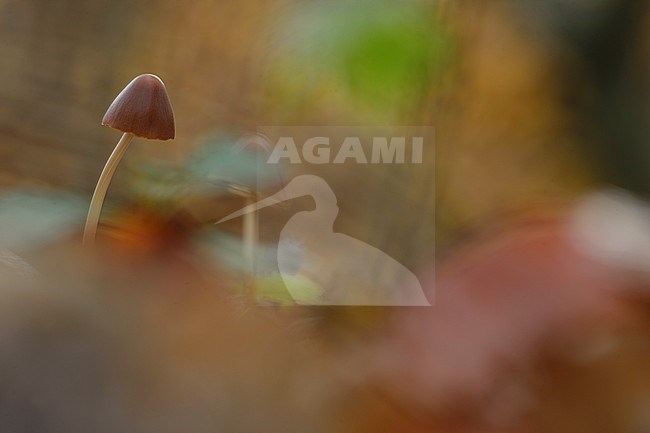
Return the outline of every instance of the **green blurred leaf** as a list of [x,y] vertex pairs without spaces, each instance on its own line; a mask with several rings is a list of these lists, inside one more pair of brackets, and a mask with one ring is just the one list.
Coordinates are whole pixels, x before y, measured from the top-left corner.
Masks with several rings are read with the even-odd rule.
[[427,2],[409,1],[362,0],[351,2],[337,0],[326,2],[309,2],[292,9],[286,20],[281,22],[277,46],[271,68],[271,86],[283,89],[278,97],[283,98],[283,106],[303,107],[293,99],[310,98],[316,100],[325,94],[332,101],[345,102],[368,111],[389,114],[412,110],[420,104],[428,89],[452,64],[455,43],[450,33],[436,17],[433,6]]

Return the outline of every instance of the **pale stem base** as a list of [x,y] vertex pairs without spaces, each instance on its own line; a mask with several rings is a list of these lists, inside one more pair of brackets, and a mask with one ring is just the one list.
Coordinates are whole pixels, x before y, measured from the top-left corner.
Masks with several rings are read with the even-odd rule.
[[[243,216],[243,254],[249,268],[252,277],[247,288],[245,295],[246,302],[251,305],[255,304],[255,284],[257,271],[256,268],[256,251],[258,239],[259,223],[257,212],[249,212]],[[254,205],[256,197],[253,193],[249,193],[247,196],[246,206]]]
[[97,229],[104,200],[113,175],[120,161],[127,150],[130,143],[134,136],[129,133],[124,133],[109,158],[100,176],[91,201],[83,235],[83,244],[87,246],[93,245],[95,241]]

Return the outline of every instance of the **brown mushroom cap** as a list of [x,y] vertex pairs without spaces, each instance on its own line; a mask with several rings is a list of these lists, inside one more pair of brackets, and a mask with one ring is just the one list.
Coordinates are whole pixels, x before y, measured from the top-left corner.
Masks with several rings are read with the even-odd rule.
[[165,86],[160,78],[152,74],[143,74],[132,80],[114,100],[103,117],[101,124],[125,132],[131,133],[137,136],[152,139],[166,140],[175,138],[175,129],[173,112]]

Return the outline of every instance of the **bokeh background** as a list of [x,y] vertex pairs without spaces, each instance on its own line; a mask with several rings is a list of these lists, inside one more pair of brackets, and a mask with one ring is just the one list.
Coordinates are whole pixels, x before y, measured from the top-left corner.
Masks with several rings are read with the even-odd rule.
[[[0,261],[7,268],[0,339],[0,425],[13,432],[110,431],[318,431],[640,433],[649,430],[650,220],[646,200],[650,191],[650,3],[643,0],[466,1],[168,0],[0,0]],[[372,171],[372,176],[361,176],[350,166],[333,167],[343,220],[339,228],[389,253],[417,273],[436,304],[430,309],[365,309],[281,307],[288,301],[280,288],[267,287],[272,307],[242,306],[236,289],[241,283],[240,230],[238,222],[216,229],[212,223],[244,203],[209,177],[223,164],[253,174],[254,163],[223,157],[224,148],[261,126],[434,126],[435,136],[421,165]],[[166,142],[135,140],[111,186],[100,232],[105,247],[99,258],[78,248],[84,216],[97,178],[120,133],[98,125],[112,99],[135,75],[154,72],[165,81],[174,108],[177,139]],[[288,215],[262,213],[260,218],[276,232]],[[274,242],[261,227],[262,241]]]
[[[62,188],[89,194],[116,138],[113,131],[96,126],[119,89],[138,74],[151,71],[162,77],[170,90],[177,120],[178,140],[168,143],[142,141],[131,149],[129,160],[143,156],[177,162],[195,147],[201,138],[219,131],[250,131],[261,125],[434,125],[437,132],[438,239],[533,200],[570,197],[599,182],[607,181],[642,192],[648,188],[645,173],[647,130],[641,126],[647,119],[647,12],[644,2],[606,0],[571,2],[547,2],[424,2],[360,2],[353,6],[340,2],[242,2],[193,1],[184,5],[171,1],[76,2],[6,1],[2,3],[2,59],[0,96],[2,100],[2,185]],[[380,178],[358,186],[365,191],[384,186]],[[414,182],[431,182],[427,173],[414,173]],[[113,195],[120,198],[122,180],[117,176]]]

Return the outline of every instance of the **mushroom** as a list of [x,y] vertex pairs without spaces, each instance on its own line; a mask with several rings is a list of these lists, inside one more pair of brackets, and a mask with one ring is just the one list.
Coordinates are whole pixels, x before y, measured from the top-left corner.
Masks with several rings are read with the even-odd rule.
[[165,86],[160,78],[152,74],[143,74],[132,80],[114,100],[103,117],[101,124],[124,132],[107,162],[100,176],[92,198],[86,222],[83,238],[84,245],[90,245],[94,244],[98,224],[104,199],[113,175],[120,161],[134,136],[150,139],[165,140],[173,139],[175,135],[175,129],[173,112]]

